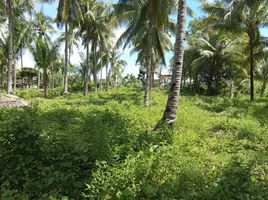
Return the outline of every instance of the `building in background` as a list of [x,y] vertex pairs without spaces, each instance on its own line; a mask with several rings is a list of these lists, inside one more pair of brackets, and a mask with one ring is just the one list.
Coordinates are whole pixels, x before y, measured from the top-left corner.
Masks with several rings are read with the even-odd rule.
[[266,50],[268,50],[268,37],[261,37],[261,39],[263,42]]

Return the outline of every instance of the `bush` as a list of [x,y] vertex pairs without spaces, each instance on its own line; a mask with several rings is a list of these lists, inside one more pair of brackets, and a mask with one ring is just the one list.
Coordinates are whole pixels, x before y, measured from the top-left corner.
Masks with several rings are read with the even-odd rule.
[[[144,109],[142,98],[144,92],[138,89],[118,88],[107,93],[102,92],[98,95],[92,94],[88,97],[83,97],[82,93],[71,94],[66,98],[56,97],[52,99],[36,98],[31,99],[30,108],[0,108],[0,199],[8,199],[12,200],[21,199],[50,200],[83,199],[82,192],[89,199],[217,199],[266,199],[268,189],[268,161],[267,157],[268,141],[266,106],[266,101],[259,101],[253,104],[243,98],[228,102],[225,97],[201,97],[183,96],[180,100],[180,107],[176,123],[173,128],[163,127],[154,131],[155,125],[159,122],[166,102],[166,91],[158,89],[153,89],[151,107]],[[30,98],[40,95],[30,89],[21,95]],[[51,96],[56,96],[61,89],[56,89],[51,92]]]

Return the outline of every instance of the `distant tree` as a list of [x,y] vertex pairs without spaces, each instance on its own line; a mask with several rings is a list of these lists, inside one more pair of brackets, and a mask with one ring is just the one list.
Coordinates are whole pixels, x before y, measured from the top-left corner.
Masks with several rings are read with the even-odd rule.
[[[119,4],[115,5],[115,13],[118,17],[119,24],[124,23],[128,25],[126,30],[119,39],[119,46],[125,40],[125,48],[129,43],[133,43],[137,47],[141,47],[145,56],[142,62],[146,67],[146,76],[145,89],[144,102],[145,106],[149,106],[150,102],[150,97],[152,70],[152,66],[154,54],[154,47],[157,47],[159,55],[163,55],[163,47],[161,41],[160,32],[164,30],[164,31],[168,32],[170,27],[170,15],[175,7],[175,0],[148,0],[144,1],[134,0],[119,0]],[[137,41],[139,44],[137,45]]]
[[30,47],[30,50],[33,56],[36,63],[43,71],[43,78],[44,96],[47,97],[48,97],[48,90],[49,80],[48,71],[51,70],[52,63],[57,59],[58,51],[58,47],[59,47],[57,43],[53,43],[53,45],[50,41],[39,39],[41,38],[37,38],[37,39],[34,46]]
[[260,26],[266,26],[268,22],[268,11],[267,13],[268,5],[268,0],[236,0],[230,1],[222,0],[212,4],[206,3],[204,6],[204,10],[210,14],[208,21],[210,25],[218,28],[235,32],[242,32],[247,34],[248,38],[248,43],[247,48],[249,56],[248,57],[248,62],[250,67],[249,71],[250,77],[250,100],[254,102],[254,74],[256,62],[256,57],[259,57],[262,51],[259,47],[261,43],[260,36]]
[[[69,43],[69,39],[70,35],[73,35],[69,32],[73,29],[70,29],[70,24],[74,25],[74,23],[77,23],[79,18],[82,18],[83,14],[81,11],[81,0],[75,0],[77,1],[69,0],[59,0],[58,6],[58,10],[56,20],[60,26],[64,25],[65,29],[65,51],[64,70],[63,69],[64,77],[64,82],[63,93],[64,95],[68,93],[68,74],[69,54],[69,47],[70,49]],[[51,1],[53,0],[49,0],[47,1]]]
[[38,71],[36,69],[32,68],[29,68],[25,67],[23,68],[18,72],[18,76],[27,80],[27,87],[31,87],[31,86],[33,82],[33,78],[38,76]]
[[127,74],[126,76],[122,78],[122,82],[123,86],[128,87],[136,87],[139,81],[133,74]]
[[[12,0],[6,0],[4,4],[3,1],[0,6],[2,7],[5,12],[5,16],[7,17],[8,21],[8,58],[7,87],[7,92],[9,95],[12,91],[12,71],[14,64],[15,55],[14,54],[14,21],[18,14],[24,13],[22,12],[31,10],[33,5],[33,1],[31,0],[18,1]],[[15,9],[18,8],[20,8],[21,13],[15,13]]]
[[[187,56],[189,56],[189,51],[194,51],[193,54],[197,51],[196,57],[191,62],[190,66],[192,75],[193,74],[196,78],[195,74],[199,74],[207,86],[207,94],[212,95],[219,93],[225,79],[226,80],[231,79],[234,74],[230,74],[235,68],[239,68],[235,65],[242,65],[242,62],[245,60],[242,52],[240,47],[242,46],[244,41],[241,38],[243,37],[235,38],[229,38],[223,33],[217,32],[213,32],[203,36],[199,36],[193,35],[188,43],[190,44],[189,49],[186,49]],[[236,72],[238,76],[239,73]]]
[[263,63],[259,64],[256,71],[257,71],[257,76],[261,81],[260,96],[263,96],[267,86],[268,82],[268,63],[266,62],[261,62]]
[[[93,75],[94,85],[94,91],[97,92],[97,76],[98,68],[97,70],[98,58],[102,60],[102,54],[101,57],[97,51],[102,50],[101,54],[106,53],[105,48],[107,45],[106,43],[110,41],[109,37],[110,38],[112,34],[112,29],[109,25],[110,17],[110,13],[107,4],[97,1],[93,0],[91,1],[84,1],[81,5],[82,10],[84,14],[79,20],[79,33],[82,38],[82,42],[86,50],[86,61],[83,66],[84,66],[84,78],[83,76],[84,84],[84,95],[87,95],[88,91],[88,84],[89,68],[91,67],[91,71]],[[89,61],[91,57],[94,60]],[[93,64],[90,66],[90,62]],[[91,42],[91,47],[89,46]],[[91,52],[91,56],[90,55]]]

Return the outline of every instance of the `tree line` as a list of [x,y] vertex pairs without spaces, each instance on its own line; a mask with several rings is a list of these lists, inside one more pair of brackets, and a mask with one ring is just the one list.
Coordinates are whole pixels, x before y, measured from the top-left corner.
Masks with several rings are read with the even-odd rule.
[[[108,4],[102,1],[92,0],[59,0],[55,19],[45,16],[42,11],[34,12],[34,1],[30,0],[21,1],[13,0],[8,0],[0,2],[0,45],[1,85],[5,85],[8,94],[16,91],[16,68],[15,61],[22,57],[24,49],[29,49],[36,63],[38,71],[38,79],[37,88],[41,87],[41,78],[44,95],[48,97],[48,87],[54,87],[58,84],[63,86],[62,94],[67,96],[71,75],[78,74],[71,78],[75,81],[78,75],[82,81],[84,95],[88,95],[89,85],[89,78],[93,77],[94,92],[102,91],[104,83],[106,91],[110,85],[115,86],[127,61],[120,59],[119,48],[131,47],[131,53],[137,53],[137,64],[145,68],[144,95],[144,106],[150,106],[151,90],[154,85],[154,76],[159,66],[167,66],[167,62],[171,63],[172,76],[170,86],[166,108],[163,117],[163,121],[171,124],[175,123],[181,87],[186,88],[190,91],[200,94],[216,95],[225,92],[230,87],[230,97],[234,98],[243,85],[249,85],[250,100],[253,101],[255,96],[254,80],[261,80],[260,95],[264,95],[268,79],[267,51],[265,49],[265,41],[261,36],[261,28],[267,24],[267,14],[268,2],[264,0],[219,0],[212,3],[202,2],[202,10],[206,13],[204,17],[192,20],[188,29],[186,29],[186,15],[194,16],[194,12],[188,7],[185,0],[121,0],[113,4]],[[80,56],[83,61],[79,69],[74,69],[70,61],[73,50],[81,41],[85,54]],[[119,27],[124,27],[125,31],[114,44],[115,30]],[[59,38],[53,39],[52,35],[55,30],[54,23],[62,30],[62,34]],[[166,52],[175,52],[171,61],[166,61]],[[64,57],[59,54],[61,44],[64,44]],[[56,3],[52,1],[39,1],[39,3]],[[103,83],[103,68],[107,73]],[[172,44],[172,35],[175,36],[175,45]],[[177,12],[177,22],[173,19]],[[98,74],[100,74],[100,80],[98,83]]]

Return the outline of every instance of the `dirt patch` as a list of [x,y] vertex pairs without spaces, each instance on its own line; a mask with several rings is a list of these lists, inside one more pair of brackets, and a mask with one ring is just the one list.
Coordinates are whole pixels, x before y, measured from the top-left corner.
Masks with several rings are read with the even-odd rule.
[[19,96],[11,95],[3,95],[3,93],[0,97],[0,106],[17,106],[21,107],[24,106],[28,106],[28,103],[24,100],[18,97]]

